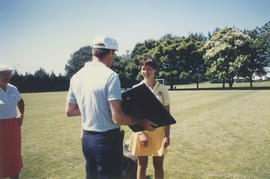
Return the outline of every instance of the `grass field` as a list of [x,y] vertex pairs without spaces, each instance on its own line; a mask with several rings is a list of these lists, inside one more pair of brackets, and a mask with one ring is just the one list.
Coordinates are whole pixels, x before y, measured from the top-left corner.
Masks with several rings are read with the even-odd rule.
[[[251,90],[247,89],[243,90],[182,90],[170,91],[171,101],[171,111],[177,122],[176,124],[171,127],[171,144],[164,161],[165,177],[170,179],[187,178],[216,178],[220,179],[227,178],[249,179],[262,178],[270,178],[270,90],[266,88],[259,88]],[[22,179],[35,178],[51,178],[55,179],[76,178],[85,178],[84,159],[81,151],[80,130],[80,117],[67,118],[64,113],[66,92],[52,92],[50,93],[30,93],[22,94],[25,101],[26,107],[25,117],[22,132],[22,151],[24,166],[20,175]],[[150,159],[147,172],[148,178],[154,178],[152,162]],[[270,87],[270,82],[264,82],[262,83],[254,83],[254,86],[264,87],[266,86]],[[131,131],[126,127],[122,128],[126,131],[125,140],[129,138]],[[195,85],[188,85],[184,86],[177,86],[177,88],[186,88],[195,87]],[[208,84],[202,84],[204,88],[213,87]],[[242,84],[238,87],[248,87],[249,84]],[[220,83],[217,87],[221,87]]]

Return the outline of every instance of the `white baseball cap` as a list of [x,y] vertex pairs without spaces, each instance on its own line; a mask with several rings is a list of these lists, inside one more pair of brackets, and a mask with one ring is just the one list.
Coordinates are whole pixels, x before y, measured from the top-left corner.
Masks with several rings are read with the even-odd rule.
[[12,67],[6,65],[0,64],[0,72],[5,71],[12,71],[13,70]]
[[107,49],[118,50],[118,44],[116,40],[110,37],[104,36],[97,36],[93,41],[93,48]]

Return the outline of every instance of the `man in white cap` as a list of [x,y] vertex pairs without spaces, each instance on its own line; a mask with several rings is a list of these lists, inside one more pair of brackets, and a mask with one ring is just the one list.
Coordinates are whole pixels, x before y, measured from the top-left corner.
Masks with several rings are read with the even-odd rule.
[[[23,117],[24,111],[24,103],[22,98],[17,88],[9,83],[11,79],[12,68],[8,66],[0,64],[0,178],[4,178],[9,177],[14,179],[19,178],[19,174],[22,167],[23,166],[21,154],[21,132],[20,128],[22,124]],[[18,108],[18,114],[16,113]]]
[[118,46],[117,41],[112,38],[104,36],[98,36],[94,41],[92,51],[93,57],[92,62],[87,62],[83,68],[73,75],[70,81],[70,86],[67,97],[66,112],[67,116],[82,116],[82,127],[84,131],[82,139],[82,148],[86,162],[86,178],[120,178],[121,172],[121,165],[123,153],[122,145],[123,143],[123,136],[119,128],[120,125],[129,125],[140,124],[147,130],[154,130],[155,124],[147,120],[136,120],[126,115],[123,111],[121,105],[121,94],[120,81],[118,75],[113,71],[110,68],[112,64],[115,51],[118,50]]

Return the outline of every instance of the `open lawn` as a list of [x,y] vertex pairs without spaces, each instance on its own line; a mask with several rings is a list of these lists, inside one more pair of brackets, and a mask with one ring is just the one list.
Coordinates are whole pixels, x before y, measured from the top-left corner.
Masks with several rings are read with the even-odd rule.
[[[182,90],[170,91],[171,101],[171,111],[177,122],[176,124],[171,127],[171,143],[164,162],[165,178],[175,179],[182,178],[216,178],[220,179],[227,178],[237,178],[241,179],[248,178],[270,178],[270,89],[259,88],[251,90],[247,89],[237,90]],[[85,178],[84,158],[81,150],[80,131],[80,117],[67,118],[64,113],[66,92],[52,92],[50,93],[28,93],[22,94],[25,101],[26,107],[25,117],[22,129],[22,151],[24,166],[20,175],[22,179],[27,179],[32,178],[36,179],[45,178],[62,179],[71,178]],[[147,173],[149,178],[154,178],[153,171],[152,160],[150,160]],[[126,131],[125,140],[129,138],[131,132],[128,127],[122,127]],[[254,86],[270,86],[269,82],[254,83]],[[206,89],[211,86],[208,84],[203,84]],[[177,86],[177,88],[188,88],[188,86]],[[197,87],[193,83],[192,88]],[[219,83],[218,87],[223,86]]]

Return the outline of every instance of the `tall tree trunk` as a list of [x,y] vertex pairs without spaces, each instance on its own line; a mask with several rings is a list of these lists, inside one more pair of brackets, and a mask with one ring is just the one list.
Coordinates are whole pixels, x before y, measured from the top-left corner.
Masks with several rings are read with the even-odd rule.
[[197,89],[199,89],[199,81],[197,79]]
[[225,80],[223,80],[223,84],[222,88],[225,88]]
[[233,86],[233,79],[230,79],[229,82],[229,87],[232,88]]
[[253,86],[252,81],[253,83],[252,78],[252,74],[249,78],[250,82],[250,88],[254,87]]
[[232,88],[233,84],[233,82],[231,81],[229,81],[229,87]]

